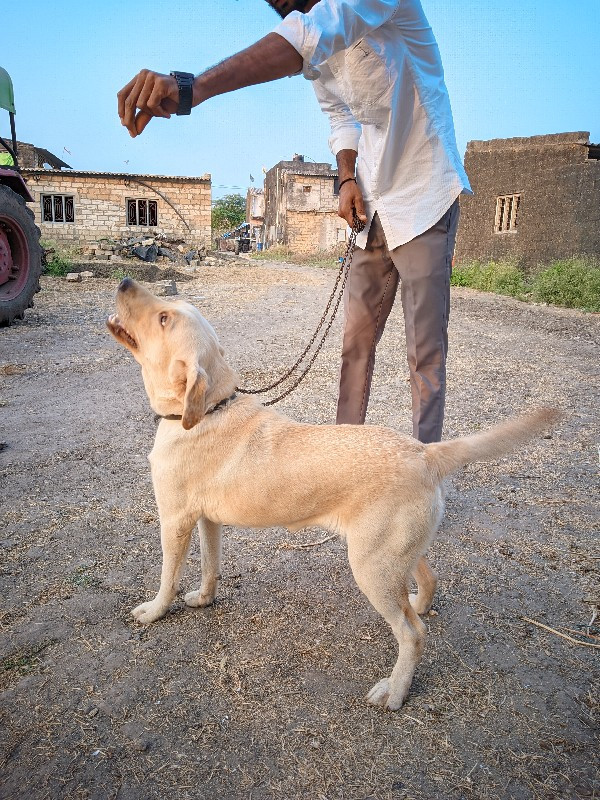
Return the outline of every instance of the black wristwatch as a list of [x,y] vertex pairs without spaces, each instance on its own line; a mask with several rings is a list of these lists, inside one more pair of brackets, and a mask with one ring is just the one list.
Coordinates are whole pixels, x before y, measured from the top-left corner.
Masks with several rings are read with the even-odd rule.
[[176,115],[189,115],[191,112],[193,97],[193,87],[194,77],[193,73],[175,71],[171,71],[169,75],[176,79],[179,91],[179,102]]

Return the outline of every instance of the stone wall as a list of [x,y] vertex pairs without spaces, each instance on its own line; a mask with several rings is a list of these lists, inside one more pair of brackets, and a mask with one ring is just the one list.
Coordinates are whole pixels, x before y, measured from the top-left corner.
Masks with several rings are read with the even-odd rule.
[[[461,217],[455,254],[455,263],[515,258],[528,267],[555,259],[580,254],[600,256],[600,164],[598,147],[589,144],[589,135],[586,131],[533,137],[470,142],[467,147],[465,163],[475,196],[461,196]],[[500,232],[494,232],[498,196],[520,194],[516,229]]]
[[[165,234],[171,236],[178,236],[194,247],[211,246],[211,180],[209,174],[198,178],[182,178],[159,176],[44,170],[24,170],[23,173],[35,202],[30,207],[34,210],[36,223],[40,228],[43,239],[69,243],[86,243],[105,238]],[[43,222],[42,217],[42,197],[45,193],[74,196],[74,222]],[[157,226],[127,224],[127,199],[145,199],[157,202]]]

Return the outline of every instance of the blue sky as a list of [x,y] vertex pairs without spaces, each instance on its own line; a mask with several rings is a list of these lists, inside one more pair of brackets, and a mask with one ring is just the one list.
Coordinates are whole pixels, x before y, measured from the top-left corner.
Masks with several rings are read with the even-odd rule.
[[[213,174],[213,198],[246,189],[254,175],[256,185],[262,185],[262,170],[297,152],[317,161],[334,162],[327,146],[328,122],[318,109],[310,83],[298,76],[216,98],[193,110],[191,117],[152,121],[142,136],[133,141],[121,126],[116,111],[116,92],[144,66],[162,72],[178,69],[196,73],[254,42],[273,28],[279,19],[263,0],[106,0],[98,2],[30,0],[12,7],[9,28],[3,35],[0,63],[11,74],[15,87],[18,137],[54,152],[76,169],[186,175]],[[470,139],[522,136],[577,130],[590,131],[593,142],[600,142],[600,91],[597,80],[600,19],[600,0],[422,0],[442,52],[461,154]],[[0,115],[0,134],[8,134],[8,119]]]

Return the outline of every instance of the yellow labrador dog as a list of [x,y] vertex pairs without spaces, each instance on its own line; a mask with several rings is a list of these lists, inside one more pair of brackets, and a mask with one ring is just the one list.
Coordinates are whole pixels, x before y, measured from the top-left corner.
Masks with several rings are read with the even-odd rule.
[[[225,359],[214,330],[196,308],[186,302],[161,300],[131,279],[125,278],[117,289],[117,313],[106,321],[111,334],[138,360],[151,406],[161,418],[149,460],[160,518],[163,561],[160,587],[156,598],[133,609],[133,615],[140,623],[151,623],[166,614],[175,597],[195,524],[200,531],[202,580],[200,589],[184,595],[187,606],[204,607],[214,602],[221,566],[221,526],[225,524],[261,528],[283,525],[292,531],[317,524],[346,538],[350,566],[360,589],[391,627],[399,646],[399,656],[390,676],[378,681],[366,697],[370,703],[392,710],[401,708],[424,648],[425,628],[418,615],[430,610],[437,579],[423,557],[441,521],[444,504],[443,478],[472,461],[497,458],[542,431],[559,416],[552,410],[543,408],[470,437],[426,445],[382,427],[370,426],[298,424],[252,399],[235,395],[238,378]],[[417,593],[408,595],[410,575],[416,579]]]

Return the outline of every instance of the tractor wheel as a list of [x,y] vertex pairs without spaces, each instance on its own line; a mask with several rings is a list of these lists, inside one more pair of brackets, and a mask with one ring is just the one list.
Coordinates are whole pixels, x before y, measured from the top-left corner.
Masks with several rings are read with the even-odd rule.
[[8,326],[15,319],[22,319],[26,309],[33,306],[33,296],[40,289],[39,280],[42,270],[42,252],[39,240],[40,232],[35,224],[33,212],[26,205],[22,197],[6,186],[0,184],[0,326]]

